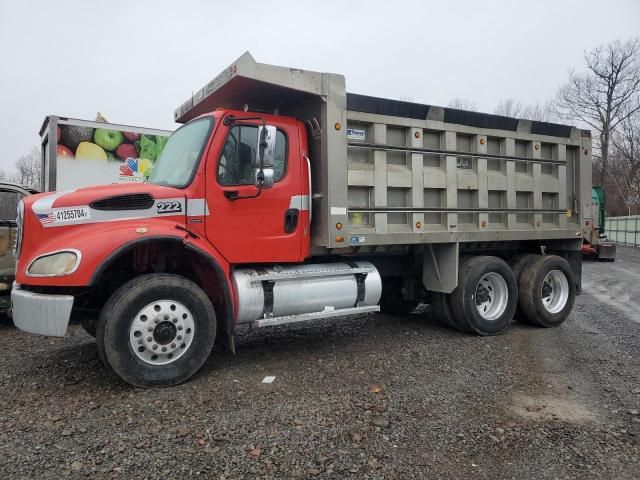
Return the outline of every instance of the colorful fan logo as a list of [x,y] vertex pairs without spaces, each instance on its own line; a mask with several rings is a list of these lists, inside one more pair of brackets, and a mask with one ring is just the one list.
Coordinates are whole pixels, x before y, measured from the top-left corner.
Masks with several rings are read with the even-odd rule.
[[153,164],[147,159],[139,159],[128,157],[124,163],[120,165],[120,177],[121,181],[142,181],[150,175]]

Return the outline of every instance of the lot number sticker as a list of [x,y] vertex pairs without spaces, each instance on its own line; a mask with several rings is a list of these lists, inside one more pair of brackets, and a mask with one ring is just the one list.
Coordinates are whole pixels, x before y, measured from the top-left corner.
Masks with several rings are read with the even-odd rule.
[[78,221],[82,221],[90,219],[90,209],[87,207],[74,207],[70,208],[65,208],[55,209],[52,211],[53,219],[54,223],[68,223]]

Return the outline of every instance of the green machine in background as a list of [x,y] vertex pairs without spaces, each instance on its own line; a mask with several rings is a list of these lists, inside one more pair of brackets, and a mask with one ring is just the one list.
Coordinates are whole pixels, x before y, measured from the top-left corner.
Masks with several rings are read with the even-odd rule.
[[605,230],[606,208],[606,201],[604,188],[599,186],[592,186],[592,229],[588,230],[590,234],[589,237],[583,235],[583,248],[582,246],[583,255],[590,257],[595,257],[599,260],[606,261],[614,261],[616,256],[616,247],[615,243],[608,241]]
[[597,221],[596,226],[600,231],[603,235],[605,232],[605,220],[606,216],[605,209],[605,192],[603,187],[597,186],[593,186],[592,189],[592,201],[593,207],[597,210],[593,213],[595,218],[597,212]]

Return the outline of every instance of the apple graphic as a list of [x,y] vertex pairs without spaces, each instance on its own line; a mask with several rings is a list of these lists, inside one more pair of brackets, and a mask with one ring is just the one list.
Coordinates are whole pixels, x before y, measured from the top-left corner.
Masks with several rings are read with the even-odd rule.
[[112,151],[116,149],[123,141],[123,136],[121,132],[117,130],[104,129],[100,128],[96,128],[94,135],[94,142],[105,150]]
[[58,157],[68,157],[72,159],[74,158],[74,155],[72,151],[67,147],[63,145],[59,144],[56,149],[56,153]]
[[133,144],[123,143],[117,147],[116,151],[116,155],[124,162],[127,158],[138,158],[138,152]]
[[139,133],[129,132],[123,132],[124,137],[129,141],[132,142],[138,141],[140,139],[140,135]]
[[108,158],[106,153],[104,149],[98,145],[94,143],[90,142],[81,142],[78,147],[76,151],[76,158],[79,160],[107,160]]

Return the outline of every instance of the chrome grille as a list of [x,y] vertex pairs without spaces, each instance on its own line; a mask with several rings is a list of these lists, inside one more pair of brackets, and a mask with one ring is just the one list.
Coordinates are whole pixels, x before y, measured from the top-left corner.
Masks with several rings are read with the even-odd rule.
[[24,204],[23,200],[20,200],[17,207],[17,217],[16,221],[17,227],[15,238],[14,253],[16,260],[19,258],[21,250],[23,233]]

